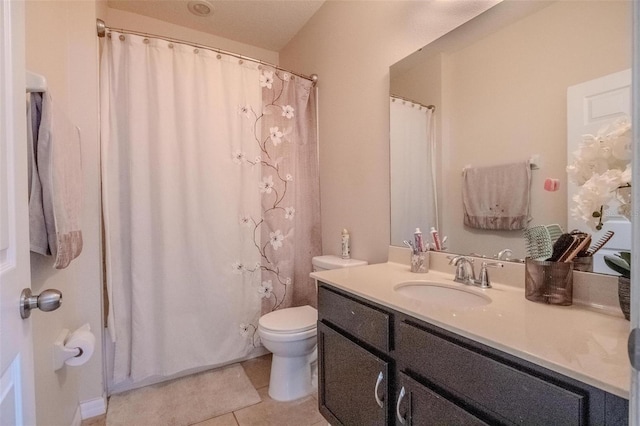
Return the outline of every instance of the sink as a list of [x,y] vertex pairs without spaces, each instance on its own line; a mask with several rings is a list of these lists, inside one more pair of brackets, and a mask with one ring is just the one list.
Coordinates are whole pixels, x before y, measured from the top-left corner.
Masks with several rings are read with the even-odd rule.
[[416,300],[435,305],[462,308],[467,308],[483,306],[491,303],[491,298],[481,293],[461,287],[438,282],[426,281],[407,281],[396,284],[393,290],[404,296]]

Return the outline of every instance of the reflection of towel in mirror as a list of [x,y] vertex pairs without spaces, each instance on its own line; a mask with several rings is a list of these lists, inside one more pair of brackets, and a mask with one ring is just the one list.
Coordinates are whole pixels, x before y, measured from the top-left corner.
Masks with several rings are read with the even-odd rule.
[[530,203],[531,169],[528,161],[504,165],[487,167],[465,168],[463,175],[463,183],[462,188],[464,216],[464,225],[474,228],[497,230],[513,230],[524,229],[529,221]]
[[30,189],[29,203],[31,251],[45,255],[53,255],[55,259],[53,266],[58,269],[66,268],[80,253],[83,245],[80,227],[80,217],[82,210],[82,173],[79,129],[73,126],[62,112],[58,110],[54,111],[50,95],[46,93],[31,93],[29,110],[30,114],[29,122]]

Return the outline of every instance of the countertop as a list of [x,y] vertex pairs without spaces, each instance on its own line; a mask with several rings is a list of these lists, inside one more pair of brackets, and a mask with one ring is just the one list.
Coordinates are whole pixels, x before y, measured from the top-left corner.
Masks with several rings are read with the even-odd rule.
[[[476,341],[601,389],[618,396],[629,399],[631,369],[627,353],[627,340],[630,329],[629,322],[621,318],[601,313],[580,305],[557,306],[531,302],[525,299],[524,288],[492,282],[493,287],[485,290],[453,282],[453,275],[432,270],[426,274],[411,273],[407,265],[389,262],[374,265],[317,272],[310,274],[313,278]],[[468,308],[445,307],[409,298],[394,291],[394,286],[401,282],[415,280],[437,281],[487,295],[492,299],[491,303],[483,306]]]

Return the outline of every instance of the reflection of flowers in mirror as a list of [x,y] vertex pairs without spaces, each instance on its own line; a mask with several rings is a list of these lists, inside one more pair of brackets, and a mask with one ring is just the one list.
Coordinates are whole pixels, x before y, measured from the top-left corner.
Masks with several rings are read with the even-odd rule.
[[599,130],[596,135],[584,135],[582,143],[577,151],[573,152],[574,162],[566,168],[570,179],[580,187],[573,200],[576,204],[571,210],[573,217],[580,219],[596,230],[600,230],[602,226],[603,213],[615,199],[619,204],[618,213],[629,218],[631,206],[630,202],[631,172],[631,125],[627,116],[616,120],[609,125]]

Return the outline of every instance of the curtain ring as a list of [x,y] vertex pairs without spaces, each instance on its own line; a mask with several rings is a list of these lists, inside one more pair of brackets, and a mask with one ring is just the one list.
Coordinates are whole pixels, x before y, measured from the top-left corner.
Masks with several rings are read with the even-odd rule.
[[195,48],[197,49],[194,49],[193,53],[194,51],[194,54],[198,54],[199,53],[199,49]]
[[244,62],[241,58],[238,62],[239,64],[243,64]]
[[217,54],[216,58],[219,59],[223,58],[222,57],[222,55],[221,54]]
[[148,38],[144,38],[143,41],[144,44],[149,44],[150,42]]
[[168,46],[169,49],[173,49],[174,48],[174,44],[173,43],[169,43]]
[[125,40],[125,36],[124,35],[120,35],[119,38],[122,42],[123,41]]

